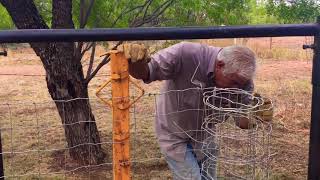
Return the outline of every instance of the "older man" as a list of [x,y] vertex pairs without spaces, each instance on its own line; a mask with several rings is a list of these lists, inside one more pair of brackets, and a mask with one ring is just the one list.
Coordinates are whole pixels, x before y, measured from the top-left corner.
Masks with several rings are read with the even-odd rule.
[[[134,44],[125,44],[120,48],[130,60],[129,67],[130,74],[137,79],[141,79],[146,83],[158,80],[165,80],[164,85],[157,101],[157,113],[155,123],[155,128],[161,151],[166,158],[168,164],[174,175],[174,179],[200,179],[204,176],[208,178],[214,178],[215,171],[214,167],[208,175],[200,171],[204,157],[201,151],[201,142],[203,142],[204,136],[203,132],[200,130],[202,122],[203,116],[202,90],[208,87],[233,88],[240,88],[246,90],[252,90],[253,86],[252,79],[255,73],[256,65],[255,55],[249,48],[241,46],[231,46],[223,48],[209,46],[204,44],[183,42],[159,51],[150,58],[146,53],[146,49],[142,46]],[[238,121],[239,127],[247,127],[247,121]]]

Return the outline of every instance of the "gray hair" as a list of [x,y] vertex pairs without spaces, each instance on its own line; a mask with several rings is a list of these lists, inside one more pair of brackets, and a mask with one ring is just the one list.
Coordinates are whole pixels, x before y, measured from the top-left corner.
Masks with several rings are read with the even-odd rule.
[[255,74],[256,68],[256,60],[255,55],[253,51],[247,47],[243,46],[233,45],[235,46],[229,46],[222,49],[219,53],[217,57],[217,59],[225,63],[225,67],[222,72],[225,75],[227,75],[235,73],[247,80],[252,79]]

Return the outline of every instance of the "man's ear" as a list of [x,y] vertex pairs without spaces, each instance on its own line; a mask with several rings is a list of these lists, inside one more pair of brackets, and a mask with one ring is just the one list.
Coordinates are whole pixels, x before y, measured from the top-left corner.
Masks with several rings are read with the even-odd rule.
[[224,68],[225,64],[225,63],[220,60],[219,59],[216,63],[215,68],[217,70],[222,70]]

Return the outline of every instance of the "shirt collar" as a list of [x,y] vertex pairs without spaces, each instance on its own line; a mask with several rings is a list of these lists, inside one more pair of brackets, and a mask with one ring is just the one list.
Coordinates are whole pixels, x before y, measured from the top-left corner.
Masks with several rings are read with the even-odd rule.
[[212,77],[213,79],[214,75],[214,67],[217,56],[219,53],[223,48],[219,48],[217,53],[213,54],[215,55],[209,59],[209,62],[207,72],[207,77],[210,78]]

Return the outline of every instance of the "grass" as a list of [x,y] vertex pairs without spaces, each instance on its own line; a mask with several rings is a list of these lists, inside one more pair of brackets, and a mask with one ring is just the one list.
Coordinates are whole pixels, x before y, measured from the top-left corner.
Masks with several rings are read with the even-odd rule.
[[[80,166],[71,160],[64,149],[66,144],[60,119],[47,91],[44,76],[8,76],[0,75],[0,120],[3,151],[8,153],[4,154],[5,162],[5,175],[15,175],[35,172],[35,175],[23,176],[24,179],[71,179],[112,179],[112,167],[108,165],[94,168],[84,168],[64,174],[65,170],[69,171]],[[253,41],[249,40],[247,44],[252,47],[259,57],[259,68],[255,81],[257,91],[273,99],[275,106],[271,152],[272,156],[271,169],[272,173],[271,180],[290,179],[306,179],[310,120],[311,78],[311,64],[310,59],[311,55],[297,48],[300,44],[293,46],[291,40],[283,39],[289,42],[290,47],[279,47],[275,44],[271,49],[265,48],[259,39]],[[159,150],[153,128],[154,95],[146,96],[138,102],[135,108],[136,117],[131,117],[132,158],[140,160],[149,160],[133,163],[133,179],[170,179],[171,175]],[[105,162],[111,163],[111,136],[112,132],[111,113],[109,108],[99,102],[95,97],[95,89],[108,78],[108,67],[104,67],[98,75],[90,84],[89,88],[92,108],[96,118],[98,128],[103,142],[103,147],[109,155]],[[35,66],[41,69],[41,63],[29,48],[24,48],[23,50],[13,49],[9,51],[9,58],[0,57],[0,74],[11,68]],[[154,83],[150,85],[143,85],[147,93],[158,92],[161,83]],[[231,44],[230,40],[201,41],[202,42],[221,46]],[[43,175],[39,178],[37,174],[40,170],[41,173],[58,172],[62,174]],[[12,150],[22,152],[18,154],[9,154]],[[29,73],[39,73],[38,69]],[[98,55],[103,53],[103,50],[98,51]],[[13,131],[9,130],[13,126]],[[34,152],[24,152],[33,150]],[[301,42],[296,40],[293,42]]]

